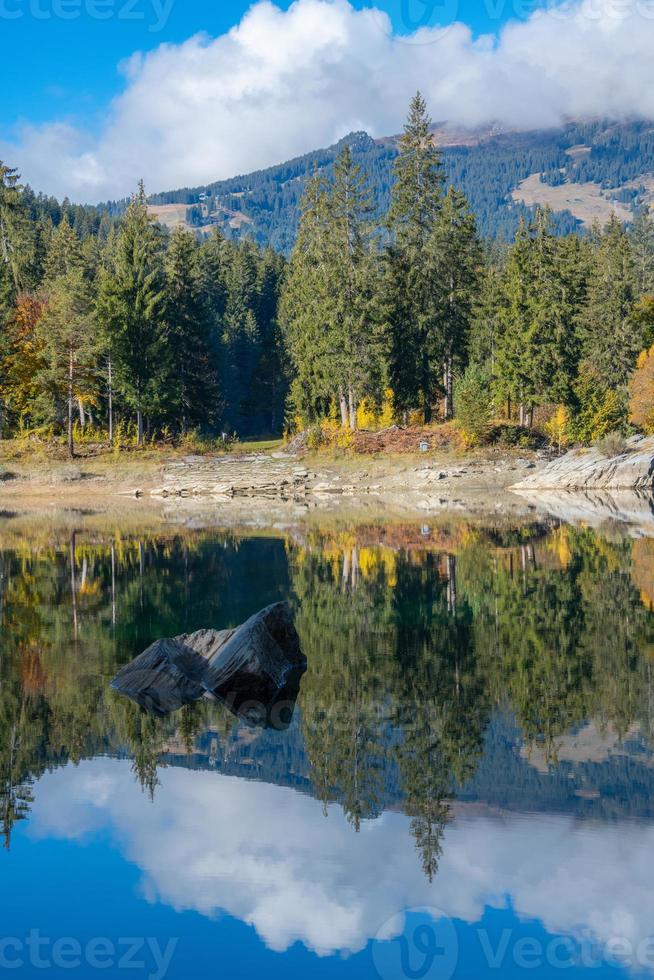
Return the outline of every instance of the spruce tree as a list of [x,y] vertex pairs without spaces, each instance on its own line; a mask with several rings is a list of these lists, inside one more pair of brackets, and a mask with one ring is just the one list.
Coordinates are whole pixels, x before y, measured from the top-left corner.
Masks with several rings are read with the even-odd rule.
[[312,422],[327,412],[333,392],[333,360],[336,353],[331,347],[329,337],[330,310],[328,300],[325,258],[327,251],[327,190],[323,177],[316,174],[307,183],[301,206],[301,215],[296,242],[290,260],[280,301],[280,321],[294,372],[290,393],[290,410],[304,421]]
[[443,349],[439,312],[442,300],[442,283],[435,277],[428,244],[441,208],[444,178],[440,155],[434,143],[425,101],[419,92],[412,100],[407,121],[399,143],[399,153],[393,168],[394,177],[388,221],[390,242],[386,255],[385,313],[390,329],[390,379],[397,409],[403,413],[421,403],[426,423],[431,420],[433,403],[438,389]]
[[256,387],[256,370],[261,353],[260,336],[255,314],[257,298],[257,254],[253,245],[247,242],[232,250],[231,261],[226,273],[226,299],[225,312],[222,323],[221,384],[225,399],[225,423],[230,431],[236,431],[239,435],[250,434],[250,422],[253,395]]
[[442,206],[428,243],[428,249],[434,276],[442,287],[439,315],[439,336],[442,346],[442,359],[444,402],[444,414],[446,419],[452,418],[454,374],[464,368],[468,345],[468,338],[473,312],[474,301],[477,290],[481,256],[476,230],[476,224],[466,199],[462,193],[450,187],[443,201]]
[[583,357],[612,388],[623,388],[635,366],[637,357],[644,345],[643,328],[632,316],[636,291],[635,273],[629,238],[618,219],[613,217],[599,237],[593,251],[587,298],[579,323]]
[[99,317],[108,336],[116,385],[126,406],[136,414],[138,444],[142,445],[144,414],[161,410],[168,398],[167,383],[169,376],[163,318],[165,299],[163,276],[161,239],[148,213],[143,184],[131,201],[116,240],[112,268],[102,276],[98,304]]
[[643,209],[638,214],[631,229],[630,238],[633,260],[636,291],[639,296],[645,295],[654,296],[654,217],[649,209]]
[[70,457],[74,458],[73,419],[73,401],[91,395],[96,386],[97,376],[98,332],[96,327],[93,297],[88,280],[80,269],[72,269],[68,273],[55,279],[51,284],[45,309],[37,324],[37,335],[40,342],[41,356],[45,363],[41,373],[42,389],[52,393],[56,406],[65,406],[68,452]]
[[192,232],[177,228],[172,234],[165,260],[167,342],[169,347],[172,367],[170,397],[174,416],[182,432],[186,432],[190,427],[212,427],[217,421],[221,412],[215,351],[211,346],[209,312],[200,291],[198,260],[198,247]]
[[371,208],[371,199],[366,180],[353,160],[350,149],[346,145],[335,163],[333,180],[326,200],[326,215],[324,269],[326,296],[328,307],[328,341],[331,353],[332,377],[341,410],[341,416],[352,429],[356,428],[356,407],[364,395],[380,393],[381,351],[376,327],[373,297],[375,282],[375,256],[372,248],[371,231],[368,219]]

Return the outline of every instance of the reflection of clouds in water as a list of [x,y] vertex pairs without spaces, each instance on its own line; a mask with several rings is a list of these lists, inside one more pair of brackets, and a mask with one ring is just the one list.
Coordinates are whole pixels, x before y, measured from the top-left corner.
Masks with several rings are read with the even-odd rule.
[[38,783],[31,827],[33,835],[77,838],[102,827],[114,832],[127,858],[144,870],[144,893],[180,909],[193,909],[207,915],[223,910],[252,925],[271,949],[283,951],[297,939],[321,955],[337,950],[359,951],[395,911],[428,904],[471,923],[480,919],[484,904],[503,906],[508,894],[519,917],[540,919],[549,932],[571,933],[585,925],[603,941],[618,935],[636,943],[649,934],[654,916],[654,893],[650,887],[654,868],[654,827],[637,825],[580,824],[561,816],[514,816],[500,820],[486,817],[460,818],[448,827],[440,870],[432,885],[423,877],[406,816],[388,812],[355,834],[336,805],[325,819],[320,802],[289,789],[206,772],[164,768],[154,805],[142,793],[127,762],[105,759],[49,773]]

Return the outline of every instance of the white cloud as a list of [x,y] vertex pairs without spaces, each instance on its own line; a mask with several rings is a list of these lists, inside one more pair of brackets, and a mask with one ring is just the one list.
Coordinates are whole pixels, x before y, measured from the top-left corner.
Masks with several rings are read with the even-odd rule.
[[164,44],[149,54],[137,54],[121,65],[126,88],[112,103],[95,138],[58,121],[42,126],[24,126],[13,140],[0,141],[0,156],[18,165],[33,186],[84,202],[125,195],[142,175],[151,192],[207,182],[266,166],[331,143],[352,129],[364,128],[377,137],[399,131],[409,100],[418,87],[425,93],[433,118],[473,126],[495,121],[521,128],[555,125],[567,116],[600,115],[654,117],[654,0],[580,0],[533,13],[527,20],[510,22],[497,37],[474,39],[465,24],[423,29],[411,36],[393,37],[386,14],[374,8],[356,10],[345,0],[297,0],[286,12],[262,0],[230,32],[214,39],[200,34],[179,45]]
[[338,806],[332,806],[326,819],[320,802],[289,789],[208,772],[162,769],[154,806],[137,786],[128,761],[100,759],[48,773],[38,782],[31,826],[32,835],[79,839],[94,831],[108,832],[129,861],[141,868],[143,895],[181,910],[195,910],[209,917],[224,911],[254,926],[264,943],[281,952],[298,940],[319,954],[359,951],[392,918],[407,908],[436,907],[447,915],[471,923],[479,921],[487,904],[504,909],[508,895],[515,913],[523,920],[539,919],[550,934],[577,935],[587,927],[602,944],[618,936],[636,946],[650,934],[654,917],[654,827],[643,824],[582,823],[560,816],[458,817],[447,829],[439,872],[431,885],[423,876],[407,817],[390,811],[355,834]]

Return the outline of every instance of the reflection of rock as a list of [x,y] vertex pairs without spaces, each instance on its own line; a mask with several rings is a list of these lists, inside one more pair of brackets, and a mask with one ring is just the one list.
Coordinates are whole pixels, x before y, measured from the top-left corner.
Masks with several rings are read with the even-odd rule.
[[236,629],[219,631],[210,629],[158,640],[116,675],[111,685],[151,713],[163,716],[208,694],[224,702],[229,709],[250,723],[284,728],[288,726],[299,690],[300,679],[306,668],[306,658],[300,649],[299,640],[288,606],[278,602],[257,613]]
[[597,526],[612,522],[624,525],[629,532],[635,536],[654,536],[654,498],[649,494],[625,491],[611,493],[607,491],[597,492],[584,492],[526,489],[521,489],[526,484],[521,484],[516,492],[531,505],[569,523],[581,523]]
[[627,452],[611,458],[604,456],[598,449],[581,449],[573,450],[534,473],[515,485],[514,489],[525,490],[543,489],[572,490],[645,490],[651,492],[654,488],[654,438],[634,437],[627,442]]
[[[637,724],[631,726],[624,736],[620,735],[612,725],[602,727],[592,720],[584,725],[576,732],[556,737],[553,741],[553,750],[552,757],[556,760],[555,764],[566,762],[573,764],[589,763],[600,764],[617,755],[628,756],[624,742],[639,737],[640,729]],[[541,773],[548,773],[550,769],[550,758],[538,744],[521,748],[521,757]],[[595,789],[590,798],[595,798],[600,795]],[[643,759],[643,764],[650,765],[650,759]]]

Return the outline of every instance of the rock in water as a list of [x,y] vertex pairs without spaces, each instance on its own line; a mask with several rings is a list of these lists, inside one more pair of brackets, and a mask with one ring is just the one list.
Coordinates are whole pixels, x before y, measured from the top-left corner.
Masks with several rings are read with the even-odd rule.
[[161,717],[199,699],[206,693],[202,683],[207,667],[207,661],[192,649],[184,645],[179,638],[164,638],[156,641],[135,659],[120,670],[112,682],[112,687],[133,700],[148,712]]
[[229,639],[208,655],[208,669],[203,678],[203,683],[207,691],[224,702],[232,711],[252,724],[269,724],[274,721],[276,727],[287,725],[290,718],[286,719],[286,702],[293,704],[299,691],[299,681],[306,668],[306,658],[300,648],[299,640],[288,606],[284,603],[277,603],[254,615],[235,631]]
[[219,631],[210,629],[158,640],[117,674],[112,684],[115,689],[129,697],[146,710],[161,717],[207,694],[223,701],[230,710],[251,724],[288,727],[299,690],[300,679],[306,668],[306,658],[302,652],[289,608],[285,603],[277,603],[257,613],[236,629]]

